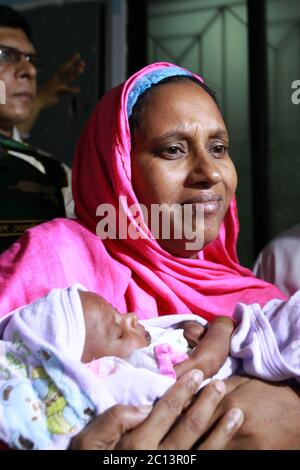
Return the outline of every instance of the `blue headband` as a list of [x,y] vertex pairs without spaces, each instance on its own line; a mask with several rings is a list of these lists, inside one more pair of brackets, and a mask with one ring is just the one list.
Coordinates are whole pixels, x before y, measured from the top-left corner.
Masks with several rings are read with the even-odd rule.
[[140,95],[147,89],[156,84],[162,80],[168,77],[175,76],[194,76],[190,72],[181,68],[176,66],[172,66],[152,71],[147,74],[136,81],[128,96],[127,107],[127,114],[129,119],[131,115],[133,107],[137,101]]

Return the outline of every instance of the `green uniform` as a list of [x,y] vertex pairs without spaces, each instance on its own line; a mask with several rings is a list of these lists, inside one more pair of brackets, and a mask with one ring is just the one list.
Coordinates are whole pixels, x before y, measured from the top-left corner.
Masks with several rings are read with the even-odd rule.
[[[38,224],[57,217],[65,217],[65,207],[61,188],[67,186],[67,177],[64,169],[60,162],[40,150],[8,138],[0,134],[0,253],[9,247],[25,230]],[[43,165],[45,173],[41,172],[31,164],[19,157],[8,152],[12,151],[32,157]]]

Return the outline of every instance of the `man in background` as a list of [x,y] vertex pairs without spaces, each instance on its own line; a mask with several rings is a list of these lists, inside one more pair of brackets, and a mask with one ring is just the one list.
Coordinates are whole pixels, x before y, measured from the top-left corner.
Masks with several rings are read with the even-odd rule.
[[[24,18],[19,13],[7,6],[0,6],[0,79],[5,87],[5,103],[0,105],[0,252],[9,247],[26,229],[50,219],[73,215],[73,204],[71,192],[71,180],[70,169],[47,154],[23,143],[18,128],[24,128],[28,130],[43,106],[37,106],[37,86],[36,77],[40,63],[31,39],[30,29]],[[68,87],[68,82],[84,71],[84,64],[76,54],[73,59],[67,62],[49,82],[44,107],[53,104],[49,98],[52,92],[53,97],[60,92],[65,93],[77,93],[80,89]],[[68,73],[59,74],[67,68]]]

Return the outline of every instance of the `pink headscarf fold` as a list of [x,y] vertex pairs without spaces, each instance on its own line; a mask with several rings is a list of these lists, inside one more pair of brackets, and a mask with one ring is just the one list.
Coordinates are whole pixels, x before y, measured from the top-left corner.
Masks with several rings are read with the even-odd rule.
[[[129,309],[141,311],[138,289],[143,289],[155,299],[157,311],[152,314],[186,313],[191,312],[202,315],[208,319],[216,315],[231,315],[235,304],[240,301],[247,303],[257,302],[261,304],[274,297],[283,297],[278,289],[255,278],[248,269],[243,268],[238,262],[236,251],[236,243],[239,229],[236,202],[234,198],[221,227],[218,239],[206,246],[196,259],[177,258],[162,249],[149,232],[146,238],[118,240],[105,240],[104,245],[112,257],[130,268],[133,276],[128,290]],[[96,210],[100,204],[109,203],[118,210],[118,197],[127,196],[128,206],[138,203],[131,181],[131,141],[127,113],[127,104],[128,96],[136,82],[149,73],[175,65],[167,63],[157,63],[146,67],[127,80],[125,84],[114,89],[100,101],[80,140],[75,157],[73,169],[73,189],[77,215],[89,229],[95,232],[97,223]],[[138,231],[142,231],[129,213],[127,222],[136,225]],[[194,76],[203,82],[201,77]]]

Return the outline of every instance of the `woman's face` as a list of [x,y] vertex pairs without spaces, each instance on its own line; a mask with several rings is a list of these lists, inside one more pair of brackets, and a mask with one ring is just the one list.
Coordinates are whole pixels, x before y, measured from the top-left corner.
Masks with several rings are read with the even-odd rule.
[[[221,224],[236,189],[237,179],[235,168],[228,153],[229,139],[225,125],[219,110],[212,98],[199,86],[191,81],[164,85],[154,90],[143,112],[143,124],[134,134],[132,150],[132,169],[133,185],[138,201],[146,206],[148,213],[148,224],[151,228],[151,205],[165,203],[169,205],[178,204],[183,208],[188,204],[192,204],[192,230],[196,228],[196,209],[199,204],[203,206],[204,216],[203,246],[217,238]],[[199,250],[186,249],[187,238],[177,239],[173,236],[163,240],[160,233],[159,244],[167,251],[176,256],[185,257],[193,257]]]

